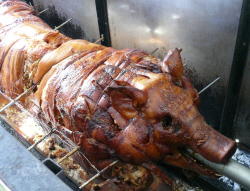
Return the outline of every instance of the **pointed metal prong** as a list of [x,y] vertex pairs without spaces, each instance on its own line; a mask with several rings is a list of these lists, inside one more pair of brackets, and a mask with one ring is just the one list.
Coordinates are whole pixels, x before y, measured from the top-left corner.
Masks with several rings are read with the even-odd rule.
[[[90,165],[92,168],[96,170],[96,172],[100,172],[99,171],[89,160],[81,150],[79,150],[79,152],[85,159]],[[56,133],[57,134],[61,137],[67,141],[64,141],[68,143],[72,141],[66,136],[66,135],[61,132],[57,130]],[[74,145],[74,143],[71,143],[71,145]]]
[[17,101],[24,95],[28,93],[30,91],[36,87],[36,84],[32,86],[31,87],[21,94],[15,99],[10,102],[1,109],[0,110],[0,114],[2,112],[6,109],[11,106]]
[[37,14],[37,16],[47,11],[48,10],[50,9],[48,8],[45,9]]
[[221,78],[219,77],[217,78],[212,82],[204,88],[199,92],[197,93],[200,94],[202,93],[211,86]]
[[70,152],[62,158],[57,162],[59,164],[72,155],[80,149],[82,148],[79,146],[77,147]]
[[150,54],[152,55],[156,52],[157,52],[159,48],[157,48],[153,50]]
[[96,44],[100,42],[105,38],[103,37],[98,40],[94,42]]
[[35,5],[32,7],[35,8],[41,5],[39,4]]
[[49,133],[45,135],[40,139],[37,141],[26,150],[30,150],[36,146],[49,136],[56,131],[56,129],[52,129]]
[[83,188],[95,179],[100,176],[101,173],[105,171],[112,166],[116,164],[119,160],[117,160],[115,161],[106,167],[98,173],[83,184],[78,188],[82,189]]
[[72,18],[69,19],[60,25],[54,28],[56,29],[53,30],[57,30],[72,20]]

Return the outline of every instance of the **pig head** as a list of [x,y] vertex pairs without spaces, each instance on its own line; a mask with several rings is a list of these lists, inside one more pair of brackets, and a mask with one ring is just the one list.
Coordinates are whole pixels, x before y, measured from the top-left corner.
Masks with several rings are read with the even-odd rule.
[[193,170],[202,175],[213,177],[217,176],[216,172],[199,164],[185,151],[188,148],[198,153],[208,160],[217,163],[225,163],[229,160],[236,150],[236,146],[235,142],[222,135],[207,124],[202,116],[199,112],[199,96],[197,92],[193,87],[189,79],[183,76],[183,67],[180,55],[180,48],[169,52],[169,53],[161,64],[163,73],[146,73],[144,78],[140,76],[132,80],[129,85],[124,86],[122,81],[115,81],[119,85],[114,87],[109,87],[108,91],[110,96],[112,107],[109,111],[115,120],[115,122],[122,130],[119,134],[112,139],[112,144],[117,153],[126,161],[140,164],[149,160],[160,161],[180,167]]

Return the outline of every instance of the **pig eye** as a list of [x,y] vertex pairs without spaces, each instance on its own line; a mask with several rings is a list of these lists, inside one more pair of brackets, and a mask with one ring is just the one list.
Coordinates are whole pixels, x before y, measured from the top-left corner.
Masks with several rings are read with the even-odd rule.
[[163,116],[162,120],[162,124],[163,128],[168,129],[171,127],[172,122],[172,118],[170,116],[166,115],[164,116]]

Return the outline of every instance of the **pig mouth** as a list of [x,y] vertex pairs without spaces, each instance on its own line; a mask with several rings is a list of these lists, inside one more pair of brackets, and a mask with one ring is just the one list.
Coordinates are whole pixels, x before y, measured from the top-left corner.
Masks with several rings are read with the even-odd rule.
[[[192,165],[196,167],[198,171],[199,174],[203,176],[213,177],[218,178],[222,176],[221,174],[210,168],[206,165],[202,163],[198,160],[196,160],[193,156],[195,155],[189,153],[187,148],[183,148],[179,149],[180,152],[184,157],[187,161],[191,161]],[[198,153],[196,152],[191,149],[193,152],[194,153]]]
[[[188,151],[189,148],[190,150],[194,151],[190,148],[186,147],[182,147],[176,149],[174,154],[170,154],[165,156],[164,162],[189,170],[195,171],[197,173],[202,176],[213,178],[218,178],[222,176],[221,174],[215,171],[199,161],[194,158]],[[195,150],[194,153],[196,153]]]

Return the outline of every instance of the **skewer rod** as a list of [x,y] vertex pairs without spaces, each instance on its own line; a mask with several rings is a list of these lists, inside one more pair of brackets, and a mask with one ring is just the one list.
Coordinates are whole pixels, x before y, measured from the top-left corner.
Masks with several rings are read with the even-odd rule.
[[39,4],[35,5],[32,7],[35,8],[41,5]]
[[[75,143],[71,142],[71,140],[62,133],[60,131],[56,130],[56,133],[62,136],[65,140],[64,141],[68,143],[69,143],[74,146],[74,144]],[[89,160],[81,150],[78,151],[81,153],[81,154],[91,166],[95,171],[99,172],[99,171]]]
[[37,14],[37,16],[47,11],[49,8],[47,8]]
[[82,147],[79,146],[74,149],[69,153],[62,158],[56,163],[60,164],[61,163],[66,159],[72,155],[76,152]]
[[60,25],[54,28],[56,29],[53,30],[57,30],[72,20],[72,18],[69,19]]
[[200,94],[202,93],[211,86],[221,78],[219,77],[217,78],[212,82],[204,88],[199,92],[197,93]]
[[28,148],[27,150],[31,150],[32,148],[36,146],[49,136],[57,130],[53,129],[51,131],[40,139]]
[[99,176],[100,176],[101,173],[105,171],[112,166],[116,164],[119,160],[117,160],[115,161],[103,169],[98,173],[83,184],[78,188],[82,189],[83,188],[95,179]]
[[103,40],[105,38],[103,37],[94,42],[96,44]]
[[10,102],[1,109],[0,108],[0,113],[4,111],[6,109],[11,106],[19,99],[24,95],[37,86],[35,85],[32,86],[24,92],[21,94],[15,99]]
[[159,48],[154,49],[151,53],[152,56],[155,52],[157,52]]
[[229,178],[243,186],[247,189],[250,189],[250,179],[249,181],[250,173],[250,169],[247,167],[243,165],[232,159],[231,158],[227,164],[219,164],[211,162],[207,160],[197,153],[193,152],[192,150],[188,149],[187,151],[196,159],[200,161],[202,163],[206,165],[210,168]]

